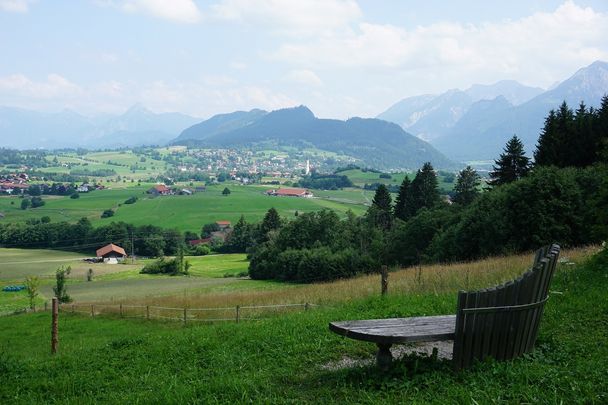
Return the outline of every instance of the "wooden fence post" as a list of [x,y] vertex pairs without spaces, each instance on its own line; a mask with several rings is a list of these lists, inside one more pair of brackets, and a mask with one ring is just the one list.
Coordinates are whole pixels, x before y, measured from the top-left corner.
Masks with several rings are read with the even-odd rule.
[[48,303],[46,300],[44,303],[44,311],[46,312],[48,309]]
[[308,311],[309,309],[309,304],[310,303],[306,302],[304,307],[305,311]]
[[71,307],[71,312],[74,313],[75,311],[74,304],[72,304]]
[[51,348],[51,354],[55,354],[57,350],[58,340],[58,300],[55,296],[52,299],[52,325]]
[[119,306],[119,311],[121,319],[123,316],[123,305],[122,302]]
[[91,316],[94,317],[95,315],[94,310],[94,306],[95,305],[91,304]]
[[150,316],[149,305],[147,305],[146,308],[146,319],[149,320],[150,320]]
[[240,319],[240,307],[238,304],[236,307],[236,323],[239,323]]
[[387,294],[388,290],[388,268],[386,265],[382,265],[384,266],[381,266],[381,293],[383,296]]
[[187,320],[187,308],[184,308],[183,313],[183,321],[185,327]]

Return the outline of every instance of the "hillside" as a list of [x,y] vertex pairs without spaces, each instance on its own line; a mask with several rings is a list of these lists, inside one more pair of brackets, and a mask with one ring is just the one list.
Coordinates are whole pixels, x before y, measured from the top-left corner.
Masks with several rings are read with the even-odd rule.
[[258,110],[253,110],[248,113],[237,112],[226,116],[216,116],[184,131],[173,143],[202,146],[225,147],[254,144],[267,141],[277,141],[281,144],[302,147],[313,146],[320,149],[351,156],[360,160],[366,165],[379,168],[417,168],[427,161],[431,161],[435,167],[444,168],[453,167],[453,163],[427,143],[403,131],[398,125],[377,119],[352,118],[346,121],[316,118],[307,107],[300,107],[277,110],[266,114]]
[[[0,356],[3,383],[0,387],[0,403],[68,402],[73,403],[111,402],[116,403],[152,402],[252,403],[404,403],[490,403],[498,399],[515,403],[533,403],[547,401],[562,403],[605,403],[608,389],[605,364],[608,360],[608,327],[603,320],[607,311],[605,262],[596,261],[582,265],[560,265],[552,286],[535,351],[531,355],[506,363],[486,361],[460,373],[453,372],[448,361],[410,353],[398,361],[390,372],[380,372],[373,364],[375,345],[338,337],[327,330],[328,321],[451,313],[455,307],[456,288],[435,290],[433,286],[407,294],[397,291],[382,298],[378,295],[378,278],[370,279],[369,288],[345,290],[352,285],[339,282],[314,287],[335,296],[337,291],[368,291],[345,302],[332,302],[330,306],[255,321],[231,322],[182,327],[175,323],[152,322],[61,313],[59,353],[55,357],[49,354],[49,312],[0,318],[0,338],[5,344]],[[411,277],[407,286],[417,285]],[[415,273],[406,270],[392,274]]]

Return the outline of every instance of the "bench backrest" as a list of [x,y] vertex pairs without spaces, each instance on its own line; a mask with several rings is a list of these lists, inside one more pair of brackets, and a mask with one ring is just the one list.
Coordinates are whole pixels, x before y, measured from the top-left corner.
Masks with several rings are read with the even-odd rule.
[[453,353],[454,367],[458,369],[469,367],[475,359],[482,360],[489,356],[499,360],[508,360],[519,356],[532,350],[536,339],[545,303],[548,298],[548,288],[556,266],[560,250],[559,246],[555,244],[536,251],[533,267],[517,279],[492,288],[470,292],[460,291],[458,295],[456,327]]

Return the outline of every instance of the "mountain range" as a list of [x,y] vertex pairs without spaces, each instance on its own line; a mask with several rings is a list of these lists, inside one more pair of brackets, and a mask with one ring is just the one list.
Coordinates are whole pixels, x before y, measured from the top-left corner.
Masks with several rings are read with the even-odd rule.
[[608,63],[597,61],[592,64],[579,70],[569,78],[545,91],[539,88],[525,86],[515,81],[502,81],[492,85],[474,85],[466,90],[451,90],[439,95],[426,95],[410,97],[400,101],[376,117],[396,123],[409,132],[428,141],[440,151],[453,160],[462,161],[496,159],[509,138],[515,134],[522,140],[529,154],[533,152],[545,118],[551,109],[557,109],[564,100],[571,108],[576,109],[582,100],[588,106],[598,107],[602,97],[608,93]]
[[278,143],[285,146],[314,147],[360,159],[365,165],[378,168],[417,168],[427,161],[431,161],[437,168],[447,168],[454,167],[453,163],[426,142],[406,132],[396,124],[377,119],[352,118],[345,121],[333,119],[318,119],[305,105],[268,112],[262,110],[240,111],[228,114],[217,115],[185,130],[174,140],[172,144],[214,147],[229,147],[251,145],[269,141]]
[[475,84],[465,90],[453,89],[438,95],[426,94],[403,99],[375,118],[352,118],[346,121],[316,118],[310,110],[303,106],[269,112],[258,109],[216,115],[205,120],[179,113],[155,113],[137,104],[121,115],[89,117],[67,110],[56,113],[46,113],[11,107],[0,107],[0,147],[26,148],[114,148],[143,145],[188,144],[215,146],[234,146],[269,141],[288,145],[311,146],[359,158],[364,164],[380,168],[413,168],[430,159],[437,167],[450,167],[451,161],[493,160],[497,158],[508,139],[514,134],[518,135],[531,156],[547,113],[566,101],[574,110],[582,100],[589,106],[598,107],[603,96],[608,93],[608,63],[599,61],[579,70],[569,78],[545,91],[507,79],[490,85]]
[[119,116],[108,115],[97,117],[88,117],[67,109],[57,113],[47,113],[10,107],[0,107],[0,146],[24,149],[33,148],[74,148],[78,147],[91,148],[115,148],[129,146],[164,144],[174,138],[184,129],[200,121],[200,119],[179,113],[155,113],[137,104]]

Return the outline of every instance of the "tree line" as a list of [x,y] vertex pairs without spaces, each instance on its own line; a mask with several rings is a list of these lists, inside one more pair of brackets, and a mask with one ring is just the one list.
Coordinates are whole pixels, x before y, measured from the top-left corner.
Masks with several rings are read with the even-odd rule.
[[6,247],[29,248],[47,248],[90,252],[110,242],[122,246],[129,254],[133,251],[136,255],[156,257],[177,254],[183,242],[183,235],[178,230],[165,229],[151,225],[134,226],[123,222],[115,222],[94,228],[87,218],[82,218],[74,224],[66,222],[31,221],[27,223],[12,223],[0,225],[0,245]]
[[386,186],[379,184],[371,205],[365,215],[357,217],[351,213],[342,221],[331,211],[302,214],[292,221],[284,222],[269,235],[267,241],[249,245],[251,278],[285,280],[301,282],[326,280],[377,271],[381,264],[404,266],[425,262],[444,262],[470,260],[494,254],[503,254],[530,250],[554,242],[569,246],[601,241],[608,236],[608,98],[604,97],[599,110],[587,109],[583,105],[573,114],[565,104],[548,116],[532,160],[526,156],[523,145],[516,135],[512,137],[495,163],[487,186],[483,190],[480,176],[469,166],[458,173],[451,200],[440,197],[437,176],[431,164],[426,162],[412,179],[405,177],[394,201]]

